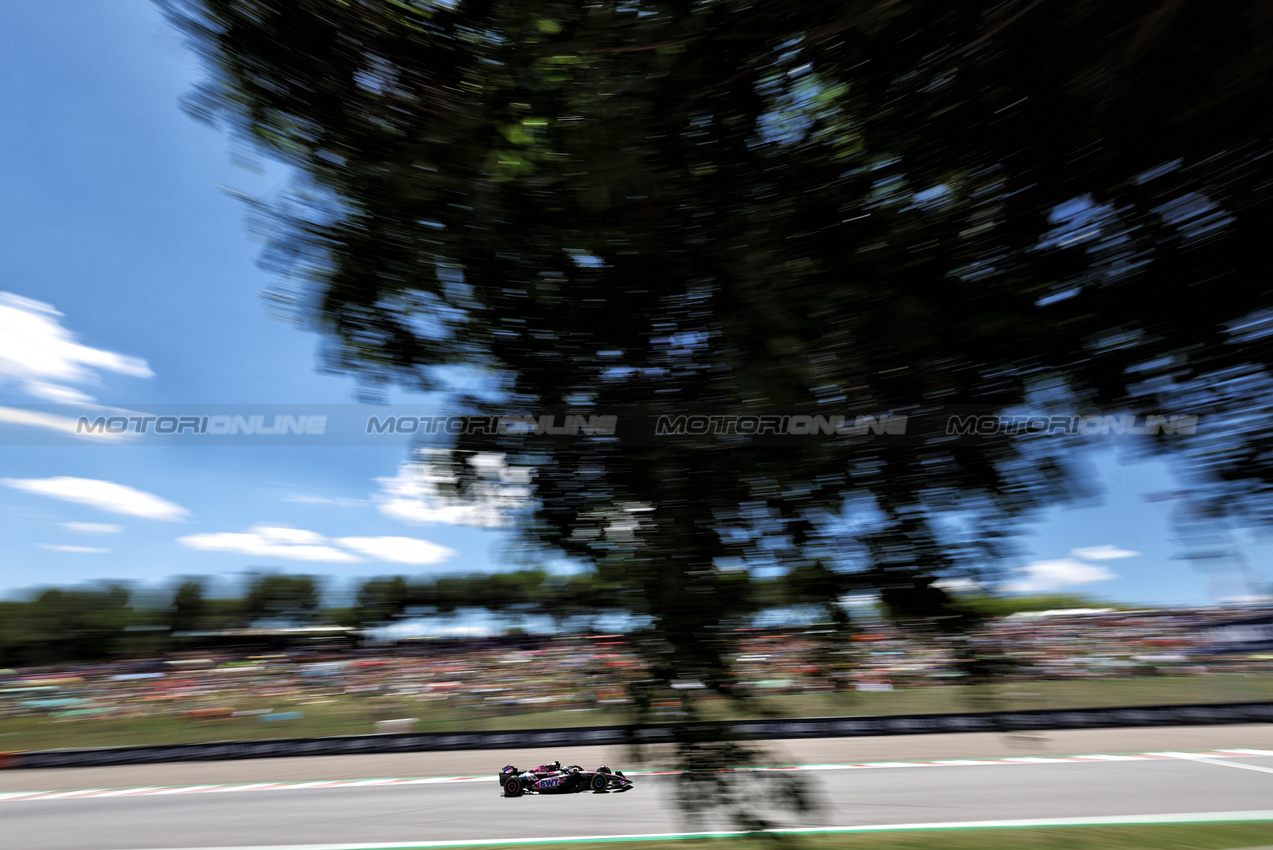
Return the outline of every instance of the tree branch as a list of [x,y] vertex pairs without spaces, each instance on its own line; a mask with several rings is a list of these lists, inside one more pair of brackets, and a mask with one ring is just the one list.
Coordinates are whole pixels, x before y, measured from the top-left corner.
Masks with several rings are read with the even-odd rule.
[[[773,64],[778,57],[774,54],[764,61],[746,67],[717,84],[693,93],[687,97],[664,119],[658,122],[654,126],[663,126],[670,122],[675,116],[683,114],[699,101],[729,86],[748,75],[756,73]],[[804,41],[809,42],[816,42],[845,31],[859,25],[866,20],[906,1],[907,0],[885,0],[867,12],[854,16],[843,16],[840,20],[804,34]],[[773,38],[773,36],[751,35],[724,36],[719,40],[735,40],[755,38]],[[781,39],[788,42],[795,35],[789,34]]]
[[[714,37],[703,35],[646,45],[628,45],[612,47],[597,47],[580,44],[560,43],[543,45],[541,49],[546,51],[585,54],[594,54],[638,52],[682,45],[706,39],[714,41],[752,41],[769,40],[788,41],[802,33],[788,33],[782,36],[771,33],[739,33]],[[852,28],[889,9],[907,0],[884,0],[875,7],[858,15],[846,15],[832,23],[803,34],[806,41],[817,41]]]

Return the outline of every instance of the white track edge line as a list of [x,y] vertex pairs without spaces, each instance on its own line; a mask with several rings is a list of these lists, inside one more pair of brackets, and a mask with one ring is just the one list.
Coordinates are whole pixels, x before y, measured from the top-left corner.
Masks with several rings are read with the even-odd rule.
[[[836,827],[786,828],[763,830],[773,834],[833,834],[863,832],[887,832],[998,828],[1039,828],[1085,826],[1144,825],[1234,822],[1273,822],[1273,811],[1244,811],[1022,819],[863,825]],[[713,832],[593,835],[413,842],[376,842],[368,843],[242,846],[236,847],[167,848],[160,850],[426,850],[430,848],[449,848],[503,846],[595,841],[678,840],[709,837],[744,836],[748,833],[732,831]]]
[[[1159,751],[1134,754],[1096,754],[1032,757],[1010,757],[897,762],[873,762],[780,766],[745,767],[726,769],[737,772],[793,771],[824,771],[942,767],[966,767],[1000,765],[1029,765],[1079,763],[1104,763],[1172,759],[1204,762],[1265,772],[1273,772],[1273,768],[1233,763],[1229,759],[1273,756],[1273,750],[1239,749],[1218,749],[1195,752]],[[42,791],[0,792],[0,802],[15,801],[118,796],[133,794],[145,795],[270,790],[283,791],[320,788],[337,788],[489,782],[491,776],[450,776],[445,777],[356,779],[295,782],[266,782],[193,786],[157,786],[137,788],[99,788],[50,792]],[[678,776],[682,771],[668,770],[627,771],[631,777]]]

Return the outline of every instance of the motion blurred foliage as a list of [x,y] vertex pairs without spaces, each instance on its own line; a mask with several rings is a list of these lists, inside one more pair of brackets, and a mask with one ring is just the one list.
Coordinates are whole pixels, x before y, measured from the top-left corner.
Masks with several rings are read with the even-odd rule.
[[204,627],[209,615],[209,603],[205,596],[205,588],[203,583],[197,579],[185,579],[176,589],[169,609],[170,615],[169,625],[172,631],[177,632],[194,631]]
[[136,613],[131,604],[131,593],[127,587],[116,584],[91,587],[45,589],[28,601],[2,601],[0,607],[0,666],[21,666],[67,662],[83,662],[110,658],[127,650],[144,651],[146,647],[130,641],[125,627],[144,623],[146,619]]
[[567,575],[551,574],[541,569],[525,569],[506,573],[457,573],[409,579],[402,576],[369,579],[357,590],[355,606],[346,612],[328,611],[326,617],[343,617],[346,624],[364,626],[381,625],[405,618],[451,615],[461,611],[484,610],[514,626],[530,618],[552,618],[560,627],[572,630],[592,625],[608,613],[619,611],[632,612],[615,597],[619,588],[603,581],[594,573]]
[[[298,169],[295,190],[256,205],[272,240],[263,260],[283,276],[275,304],[327,336],[332,367],[420,389],[445,389],[448,365],[484,369],[489,391],[458,396],[456,413],[721,409],[742,415],[798,406],[834,413],[913,412],[952,402],[1000,410],[1204,414],[1197,438],[1169,440],[1224,508],[1263,522],[1271,517],[1268,239],[1273,10],[1256,0],[868,2],[438,0],[162,0],[209,72],[188,103],[191,111]],[[777,448],[741,438],[669,438],[655,445],[601,437],[532,441],[514,434],[459,437],[451,464],[463,487],[478,475],[466,458],[489,452],[533,470],[534,512],[523,528],[527,541],[585,562],[656,624],[646,645],[662,683],[693,678],[716,690],[727,684],[722,636],[739,615],[734,565],[783,573],[821,563],[829,576],[801,583],[803,594],[878,591],[890,611],[970,628],[935,577],[973,576],[1005,555],[1017,520],[1078,492],[1069,441],[1002,436],[972,448],[819,438]],[[691,690],[667,692],[693,712]]]
[[314,576],[265,573],[254,577],[247,590],[243,603],[243,615],[248,622],[273,621],[293,625],[313,622],[318,616],[320,608],[320,593],[317,580]]

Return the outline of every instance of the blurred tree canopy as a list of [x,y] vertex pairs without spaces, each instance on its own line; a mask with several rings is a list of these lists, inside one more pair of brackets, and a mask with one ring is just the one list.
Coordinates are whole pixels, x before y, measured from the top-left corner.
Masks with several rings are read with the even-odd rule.
[[129,647],[125,635],[125,627],[145,622],[131,607],[131,592],[121,584],[97,587],[47,588],[28,601],[0,601],[0,661],[9,666],[93,661],[109,658]]
[[266,573],[255,576],[248,588],[243,603],[244,618],[248,623],[265,620],[273,620],[291,624],[312,622],[318,616],[320,604],[318,583],[315,577],[307,575],[291,575],[276,573]]
[[172,632],[196,631],[206,621],[209,611],[208,601],[205,597],[204,583],[196,579],[186,579],[177,587],[169,610],[170,614],[169,625]]
[[[327,336],[333,367],[424,390],[445,389],[448,365],[481,368],[488,385],[455,402],[462,413],[719,409],[749,414],[794,405],[825,413],[915,412],[937,404],[1204,415],[1196,438],[1165,437],[1226,507],[1268,520],[1273,476],[1268,249],[1272,156],[1273,7],[1255,0],[998,1],[970,2],[713,0],[574,3],[537,0],[162,0],[209,72],[188,108],[299,170],[295,189],[257,207],[271,231],[264,261],[283,278],[274,301]],[[721,685],[727,675],[718,638],[749,606],[745,567],[787,572],[804,603],[862,589],[880,592],[889,611],[924,615],[950,608],[937,576],[972,575],[1006,553],[1014,520],[1076,492],[1067,440],[1003,437],[960,448],[938,439],[906,446],[841,436],[765,446],[743,437],[670,437],[657,443],[594,435],[550,440],[495,434],[458,437],[451,459],[462,486],[478,477],[478,453],[535,470],[526,540],[593,565],[611,600],[652,617],[660,639],[648,645],[658,676]],[[367,612],[395,611],[402,593],[389,585],[359,601]]]

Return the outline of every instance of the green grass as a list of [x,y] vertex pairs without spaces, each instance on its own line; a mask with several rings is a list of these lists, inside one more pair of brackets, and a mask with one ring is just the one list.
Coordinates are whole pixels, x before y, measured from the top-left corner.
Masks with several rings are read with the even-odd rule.
[[388,717],[414,717],[420,720],[414,732],[499,731],[553,727],[580,727],[626,723],[624,714],[598,711],[555,711],[483,717],[466,710],[403,705],[399,711],[388,714],[352,696],[327,705],[300,706],[282,702],[237,702],[235,708],[241,710],[272,708],[277,712],[300,711],[303,716],[296,720],[265,722],[254,716],[199,720],[183,716],[162,716],[68,720],[34,717],[0,719],[0,752],[26,750],[196,743],[216,741],[368,734],[374,732],[376,720]]
[[1244,824],[1201,824],[1150,826],[1067,827],[1031,829],[970,829],[892,833],[865,833],[803,837],[798,847],[802,850],[828,850],[853,846],[857,850],[931,850],[1008,850],[1012,848],[1029,848],[1033,850],[1220,850],[1251,847],[1273,842],[1273,823],[1248,823]]
[[[622,710],[549,711],[496,714],[474,708],[408,700],[343,696],[325,704],[298,704],[285,698],[240,700],[232,703],[237,710],[272,708],[275,712],[300,711],[304,716],[296,721],[263,722],[256,716],[204,720],[175,716],[66,720],[38,717],[0,719],[0,751],[186,743],[211,741],[360,734],[373,733],[377,719],[418,717],[416,732],[489,731],[624,724],[631,720]],[[1012,683],[983,689],[959,686],[905,688],[890,692],[846,692],[838,694],[755,697],[741,704],[717,701],[703,705],[706,717],[755,718],[769,713],[786,717],[912,714],[986,710],[1008,710],[1273,700],[1273,677],[1216,674],[1211,676]],[[670,713],[661,719],[678,719]]]

